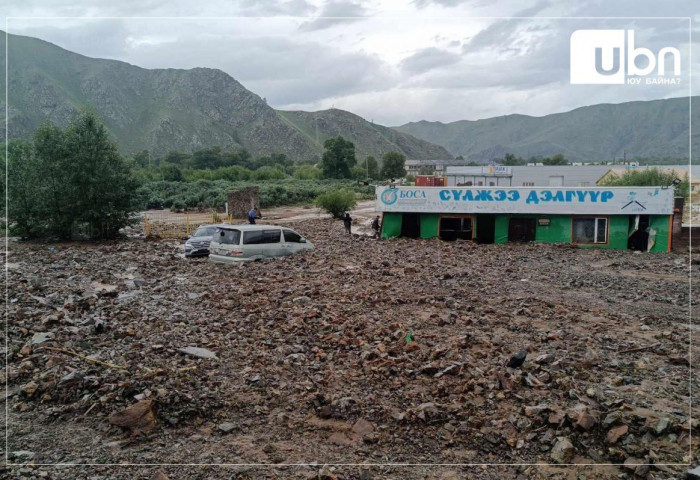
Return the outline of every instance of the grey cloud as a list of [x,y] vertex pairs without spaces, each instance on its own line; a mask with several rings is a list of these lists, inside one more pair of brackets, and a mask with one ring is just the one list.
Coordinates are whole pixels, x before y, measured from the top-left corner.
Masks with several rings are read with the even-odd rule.
[[320,13],[319,18],[304,23],[298,28],[302,31],[310,31],[326,29],[339,24],[345,24],[361,20],[361,18],[341,18],[344,17],[363,17],[367,15],[367,10],[359,3],[351,1],[332,1],[324,6]]
[[286,16],[304,16],[314,13],[317,8],[306,0],[240,0],[196,3],[186,0],[173,0],[166,2],[159,0],[141,0],[137,2],[100,1],[90,2],[89,6],[82,5],[74,0],[25,0],[21,4],[17,2],[12,8],[5,9],[5,14],[12,16],[79,16],[124,17],[137,16],[141,17],[174,16]]
[[433,69],[450,65],[457,63],[460,59],[459,55],[433,47],[429,47],[421,50],[415,53],[401,62],[400,67],[404,72],[412,74],[418,74],[426,72]]
[[86,22],[78,28],[60,28],[56,26],[40,26],[32,28],[32,22],[21,22],[26,27],[19,31],[15,32],[10,21],[9,33],[15,33],[39,38],[55,44],[67,50],[91,57],[117,59],[122,59],[126,49],[126,40],[129,35],[128,30],[123,20],[116,19],[112,20],[105,19]]
[[[276,105],[314,101],[328,97],[340,96],[382,87],[395,81],[389,68],[376,57],[361,53],[342,53],[330,47],[315,43],[299,41],[289,37],[272,37],[240,38],[223,35],[211,35],[196,42],[183,40],[173,44],[141,47],[127,58],[130,62],[141,66],[190,68],[200,66],[218,68],[228,73],[254,92],[267,99],[272,106]],[[158,59],[155,65],[153,59]]]
[[287,1],[269,0],[240,0],[234,4],[243,12],[249,14],[258,14],[267,16],[274,15],[305,16],[311,14],[316,11],[316,7],[305,0],[291,0]]
[[[495,21],[490,25],[476,34],[468,43],[463,46],[463,52],[474,51],[496,45],[500,46],[509,45],[518,37],[520,33],[518,27],[523,24],[531,21],[523,19],[505,19]],[[522,10],[514,14],[515,17],[527,17],[532,16],[549,6],[549,1],[541,1],[531,7]]]
[[491,2],[487,0],[414,0],[413,4],[418,8],[424,8],[431,4],[435,4],[450,8],[458,6],[462,4],[469,3],[473,4],[476,6],[481,6],[486,5]]

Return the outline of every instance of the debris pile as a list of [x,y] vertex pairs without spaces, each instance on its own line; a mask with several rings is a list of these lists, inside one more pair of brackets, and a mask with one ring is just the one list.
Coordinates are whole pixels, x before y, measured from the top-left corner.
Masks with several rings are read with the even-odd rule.
[[[134,240],[100,244],[10,243],[9,260],[9,363],[3,373],[8,389],[10,451],[19,463],[87,462],[96,463],[537,463],[612,463],[625,465],[590,477],[680,475],[683,469],[663,464],[688,462],[698,446],[689,435],[698,422],[689,416],[689,307],[687,258],[677,254],[635,255],[627,251],[581,250],[559,245],[476,245],[469,242],[410,239],[377,240],[345,234],[341,223],[323,219],[302,221],[293,226],[317,246],[312,253],[241,266],[217,265],[203,259],[185,260],[179,242]],[[546,470],[509,469],[504,477],[549,475]],[[349,478],[328,470],[325,478]],[[690,275],[697,282],[698,267]]]

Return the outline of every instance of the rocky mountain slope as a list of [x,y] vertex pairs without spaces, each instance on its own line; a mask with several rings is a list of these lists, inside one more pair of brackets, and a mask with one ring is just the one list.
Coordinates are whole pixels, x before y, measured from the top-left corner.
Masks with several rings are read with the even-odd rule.
[[[186,151],[217,145],[225,149],[247,148],[254,156],[281,152],[296,160],[321,157],[323,139],[337,134],[346,135],[356,142],[358,158],[369,154],[380,156],[388,151],[400,149],[410,158],[451,157],[444,149],[401,133],[373,125],[357,116],[336,110],[315,114],[322,119],[341,117],[346,121],[318,121],[319,135],[309,136],[296,115],[286,112],[277,112],[262,99],[223,71],[208,68],[182,69],[145,69],[119,61],[90,58],[71,52],[39,39],[10,35],[8,47],[9,138],[29,138],[36,127],[47,118],[64,126],[79,107],[87,104],[96,110],[116,138],[123,152],[129,153],[147,149],[154,155],[161,155],[171,150]],[[5,34],[0,36],[0,52],[5,52]],[[1,99],[4,114],[4,90]]]
[[[422,121],[409,123],[395,128],[399,132],[407,133],[421,139],[441,145],[455,155],[462,155],[466,160],[485,161],[503,157],[506,152],[528,159],[532,156],[550,156],[560,152],[573,161],[599,161],[620,158],[625,154],[629,157],[688,158],[689,102],[687,97],[659,100],[596,105],[579,108],[569,112],[536,117],[521,115],[510,115],[474,121],[459,121],[448,123]],[[700,124],[700,97],[692,97],[693,122]],[[700,151],[700,134],[694,133],[692,142],[695,158]]]
[[363,153],[357,157],[362,159],[365,154],[373,154],[379,158],[374,152],[403,151],[409,159],[418,159],[422,158],[435,159],[453,158],[451,154],[443,147],[429,143],[387,127],[369,122],[350,112],[336,109],[315,112],[293,111],[281,111],[277,112],[283,119],[319,146],[328,138],[341,135],[355,144],[356,151]]

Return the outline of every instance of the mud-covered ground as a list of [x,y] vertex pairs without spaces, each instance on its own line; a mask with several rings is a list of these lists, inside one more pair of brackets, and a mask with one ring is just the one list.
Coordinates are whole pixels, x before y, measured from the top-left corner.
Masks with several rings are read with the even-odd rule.
[[[634,478],[683,478],[699,446],[690,439],[698,411],[690,418],[690,394],[689,344],[700,340],[696,329],[690,329],[690,278],[697,282],[700,265],[688,263],[688,255],[575,249],[567,245],[482,245],[406,239],[379,240],[346,236],[341,222],[313,218],[292,224],[317,246],[313,253],[237,267],[183,259],[179,242],[136,240],[99,244],[10,243],[8,263],[8,364],[6,370],[10,467],[1,473],[13,478],[341,478]],[[40,464],[230,464],[221,466],[89,466],[40,466]],[[459,464],[624,464],[628,466],[459,466]],[[521,367],[505,366],[520,348],[528,353]],[[355,464],[408,464],[444,464],[440,466],[360,466]],[[185,347],[204,349],[183,354]]]

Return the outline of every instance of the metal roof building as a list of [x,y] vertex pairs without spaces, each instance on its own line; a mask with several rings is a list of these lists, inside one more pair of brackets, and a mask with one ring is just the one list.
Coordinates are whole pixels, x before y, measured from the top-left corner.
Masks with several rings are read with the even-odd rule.
[[448,186],[497,186],[530,187],[558,186],[571,187],[580,187],[595,186],[599,180],[611,171],[617,174],[623,173],[627,170],[640,170],[650,168],[658,168],[664,171],[688,172],[688,165],[666,166],[644,166],[640,167],[624,166],[592,165],[584,165],[582,166],[514,166],[510,167],[502,166],[446,166],[445,174]]

